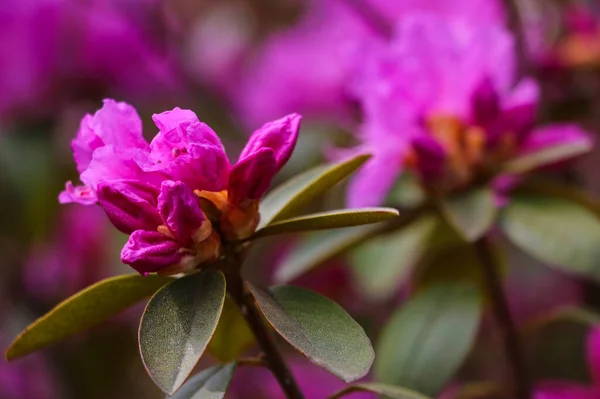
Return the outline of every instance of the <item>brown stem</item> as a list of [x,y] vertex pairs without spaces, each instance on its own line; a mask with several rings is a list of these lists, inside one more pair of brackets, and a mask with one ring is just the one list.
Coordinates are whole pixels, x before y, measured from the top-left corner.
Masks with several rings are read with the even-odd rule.
[[531,384],[528,373],[516,328],[511,316],[503,290],[501,278],[497,270],[494,257],[487,237],[483,237],[475,243],[475,249],[481,265],[483,273],[484,281],[491,296],[494,316],[497,324],[500,329],[502,336],[515,387],[516,395],[517,399],[530,399],[531,395]]
[[230,295],[239,307],[256,339],[257,342],[264,354],[265,360],[267,365],[278,381],[287,399],[305,399],[284,359],[276,344],[273,334],[265,324],[252,296],[245,288],[242,280],[239,274],[228,275],[227,284],[227,288]]

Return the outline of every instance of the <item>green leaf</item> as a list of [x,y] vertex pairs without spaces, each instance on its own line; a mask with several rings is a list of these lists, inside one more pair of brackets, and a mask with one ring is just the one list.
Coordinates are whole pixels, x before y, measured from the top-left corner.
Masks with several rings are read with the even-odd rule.
[[322,165],[309,170],[289,180],[270,192],[261,202],[260,207],[261,220],[258,229],[268,226],[275,221],[290,217],[299,208],[307,204],[315,198],[328,190],[334,185],[348,176],[365,163],[371,156],[367,154],[362,154],[345,161],[329,165]]
[[171,278],[151,275],[145,277],[135,274],[105,279],[83,290],[60,303],[53,309],[26,328],[14,341],[6,352],[6,360],[12,360],[49,346],[70,336],[93,326],[117,314],[156,292],[161,287],[174,279]]
[[139,332],[139,343],[143,362],[150,376],[161,389],[168,394],[173,394],[184,382],[191,372],[204,351],[216,328],[223,308],[225,296],[225,279],[221,271],[207,270],[180,278],[160,289],[150,300],[142,317]]
[[215,366],[200,372],[192,377],[181,387],[177,393],[170,397],[170,399],[220,399],[224,398],[227,389],[230,383],[236,368],[236,363],[230,363],[228,364]]
[[565,199],[533,194],[519,194],[514,196],[511,202],[501,213],[501,228],[513,243],[525,252],[564,271],[600,279],[600,219],[586,208]]
[[306,240],[295,246],[275,272],[275,281],[282,283],[291,281],[312,269],[353,247],[363,241],[376,234],[382,228],[381,224],[368,225],[345,228],[333,231],[328,231],[313,233]]
[[429,399],[429,398],[419,393],[397,386],[374,382],[366,382],[349,386],[330,396],[328,399],[337,399],[355,392],[369,392],[381,395],[386,399]]
[[398,206],[402,208],[414,208],[423,204],[427,199],[427,195],[420,184],[417,177],[411,173],[402,173],[392,188],[385,202],[386,204],[390,204],[394,206]]
[[403,386],[432,396],[438,394],[459,368],[467,355],[475,339],[482,311],[482,300],[477,288],[466,284],[454,283],[432,286],[417,295],[395,313],[383,331],[376,348],[375,376],[382,382]]
[[348,382],[358,379],[367,374],[374,360],[374,353],[371,344],[362,327],[352,319],[344,309],[334,302],[312,291],[292,286],[280,286],[272,288],[270,293],[250,285],[251,291],[266,318],[281,336],[302,353],[313,363],[322,367]]
[[290,219],[283,220],[272,224],[256,232],[251,238],[257,238],[277,234],[317,230],[331,229],[349,227],[375,223],[387,220],[398,216],[399,214],[397,210],[390,208],[355,208],[316,213]]
[[230,362],[236,360],[248,347],[254,343],[254,337],[237,305],[227,296],[224,305],[223,311],[217,327],[211,340],[208,345],[209,352],[216,358],[223,362]]
[[579,204],[593,213],[600,218],[600,199],[576,187],[547,179],[539,179],[535,180],[530,180],[518,189],[525,193],[531,193],[546,196],[556,197]]
[[589,142],[572,142],[547,148],[515,158],[505,164],[503,170],[510,173],[525,173],[532,170],[585,154],[591,151],[594,146]]
[[390,298],[397,290],[414,265],[421,259],[427,249],[431,238],[439,224],[438,219],[432,216],[425,216],[405,228],[386,235],[377,237],[360,246],[351,253],[351,265],[356,277],[356,281],[366,296],[376,301],[382,301]]
[[441,210],[448,223],[453,226],[460,235],[466,240],[470,242],[474,242],[490,229],[496,216],[497,209],[493,192],[487,188],[478,188],[450,196],[445,198],[441,202]]

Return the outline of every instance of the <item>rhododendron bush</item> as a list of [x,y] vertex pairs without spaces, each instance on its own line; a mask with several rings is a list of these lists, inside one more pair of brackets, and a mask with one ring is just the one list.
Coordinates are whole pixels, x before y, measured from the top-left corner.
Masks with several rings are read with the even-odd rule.
[[234,1],[106,0],[81,3],[73,0],[9,0],[0,7],[0,90],[1,265],[5,276],[0,283],[0,341],[6,350],[0,369],[0,399],[106,398],[243,399],[427,398],[596,399],[600,397],[600,213],[597,146],[600,63],[600,10],[593,0],[376,0]]

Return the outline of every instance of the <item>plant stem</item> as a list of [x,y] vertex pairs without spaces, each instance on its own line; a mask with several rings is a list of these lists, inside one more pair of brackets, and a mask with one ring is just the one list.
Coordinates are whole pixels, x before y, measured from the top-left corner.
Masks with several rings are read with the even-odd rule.
[[265,360],[267,365],[278,381],[287,399],[305,399],[284,359],[277,346],[274,336],[264,322],[261,313],[257,308],[253,297],[245,288],[242,279],[238,274],[228,276],[227,283],[228,292],[239,307],[256,339],[257,342],[264,354]]
[[483,237],[475,243],[475,249],[481,265],[485,284],[491,295],[493,311],[496,322],[501,332],[507,357],[513,377],[513,381],[515,386],[516,396],[519,399],[530,399],[531,395],[531,384],[528,373],[516,328],[511,316],[503,290],[501,278],[498,272],[494,257],[487,237]]

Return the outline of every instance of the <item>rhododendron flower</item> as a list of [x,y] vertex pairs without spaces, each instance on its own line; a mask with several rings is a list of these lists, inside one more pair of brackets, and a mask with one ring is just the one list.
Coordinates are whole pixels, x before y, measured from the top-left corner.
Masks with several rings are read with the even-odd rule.
[[366,0],[367,5],[383,18],[378,22],[365,18],[365,13],[353,8],[343,0],[318,0],[309,2],[307,10],[296,25],[272,35],[250,60],[241,72],[241,83],[235,82],[230,98],[237,106],[244,121],[251,125],[264,122],[275,116],[294,111],[316,118],[347,121],[354,111],[354,100],[348,91],[347,82],[354,77],[358,65],[364,62],[364,48],[372,43],[387,40],[381,32],[387,28],[382,25],[392,24],[398,18],[415,11],[427,11],[446,16],[461,16],[473,23],[502,23],[504,15],[500,2],[493,0],[464,0],[458,1],[436,0],[410,0],[406,1]]
[[290,157],[296,142],[301,116],[293,114],[266,124],[252,134],[237,163],[232,166],[216,133],[205,124],[200,122],[192,111],[177,108],[152,117],[160,131],[149,145],[143,138],[140,118],[130,105],[105,99],[103,108],[93,116],[86,115],[73,142],[74,155],[83,185],[75,187],[70,181],[59,197],[60,203],[75,202],[86,204],[99,203],[115,226],[130,237],[122,252],[122,260],[141,273],[159,272],[168,274],[191,270],[201,263],[214,260],[219,257],[220,241],[244,239],[253,233],[259,222],[259,201],[268,189],[273,178]]
[[587,385],[565,381],[551,380],[540,382],[536,388],[534,395],[534,399],[596,399],[600,398],[600,328],[596,327],[590,331],[587,341],[587,359],[590,375],[592,378],[592,384]]
[[[464,19],[443,19],[431,14],[414,14],[402,20],[391,42],[373,47],[353,87],[360,101],[365,115],[359,150],[374,153],[373,159],[355,176],[349,190],[349,202],[352,207],[380,204],[400,174],[408,167],[414,171],[428,191],[439,194],[462,189],[497,176],[509,161],[544,150],[572,146],[578,154],[591,148],[591,141],[588,135],[576,126],[559,124],[534,129],[538,100],[538,86],[530,79],[516,81],[514,39],[505,28],[495,25],[475,25]],[[574,153],[566,151],[563,157],[553,157],[553,161],[566,159]]]

